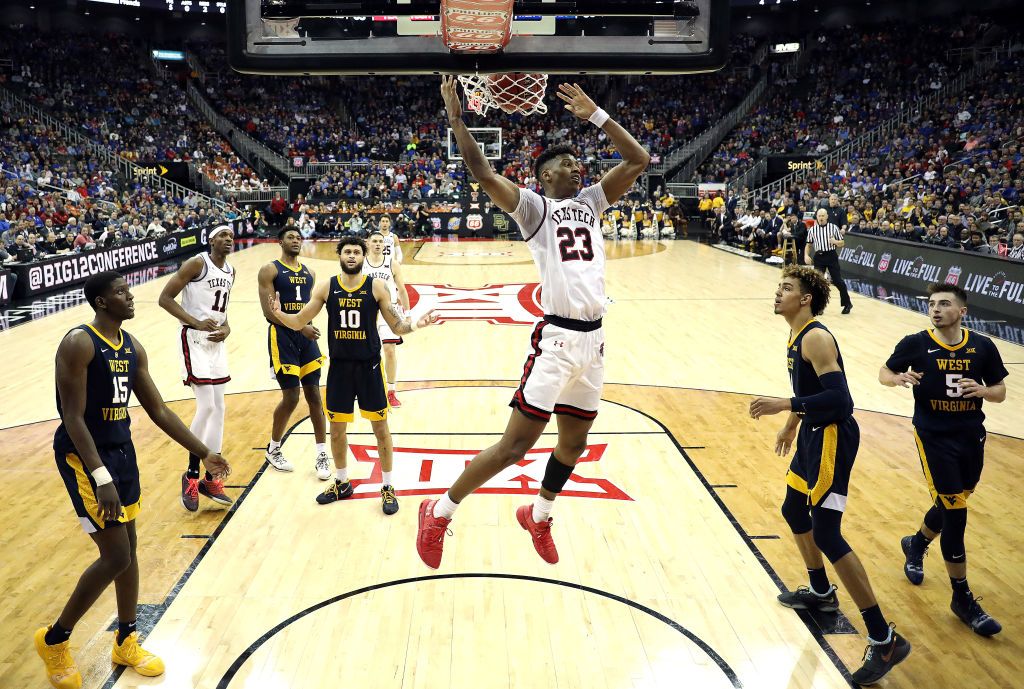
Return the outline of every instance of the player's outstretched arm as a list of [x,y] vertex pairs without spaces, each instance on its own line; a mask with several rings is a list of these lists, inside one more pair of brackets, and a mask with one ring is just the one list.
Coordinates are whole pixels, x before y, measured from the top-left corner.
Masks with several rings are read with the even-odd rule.
[[158,304],[181,322],[197,330],[212,332],[218,329],[218,324],[211,319],[205,319],[201,321],[188,314],[176,300],[178,296],[189,282],[199,276],[203,267],[203,260],[201,256],[196,256],[184,262],[177,272],[170,279],[161,292]]
[[281,325],[280,322],[270,309],[271,298],[275,296],[275,292],[273,282],[278,275],[278,271],[275,264],[273,262],[263,265],[258,274],[258,289],[259,299],[264,317],[270,322]]
[[318,315],[326,303],[330,285],[329,280],[316,285],[312,291],[310,300],[303,309],[296,314],[287,314],[281,311],[279,299],[277,293],[271,292],[267,301],[268,307],[275,321],[293,330],[300,331]]
[[462,119],[462,107],[454,76],[443,76],[441,90],[451,126],[461,154],[473,177],[498,207],[508,213],[514,212],[519,204],[519,187],[509,179],[497,174],[489,163]]
[[382,316],[389,327],[396,335],[403,335],[408,334],[420,328],[426,327],[436,322],[437,318],[432,309],[415,321],[408,317],[403,317],[391,302],[391,296],[387,287],[382,281],[374,280],[373,285],[373,295],[377,302]]
[[[609,204],[614,204],[629,190],[650,163],[650,155],[634,137],[615,121],[609,117],[600,125],[622,157],[622,161],[602,178],[601,185]],[[565,108],[582,120],[589,120],[599,109],[592,99],[588,96],[578,84],[559,84],[558,97],[566,103]]]
[[148,355],[139,341],[134,339],[137,355],[138,367],[133,390],[141,405],[155,424],[173,440],[193,454],[202,458],[207,471],[216,477],[222,478],[230,474],[230,468],[226,460],[219,454],[211,453],[202,441],[196,437],[166,405],[148,371]]

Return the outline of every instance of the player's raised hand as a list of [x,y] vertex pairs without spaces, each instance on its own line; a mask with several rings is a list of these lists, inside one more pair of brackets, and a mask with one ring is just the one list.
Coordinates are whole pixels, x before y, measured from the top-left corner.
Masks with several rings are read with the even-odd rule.
[[227,460],[218,453],[211,452],[202,460],[205,468],[215,479],[222,480],[231,474],[231,470]]
[[463,114],[461,100],[458,92],[456,76],[448,75],[442,75],[441,92],[446,108],[449,120],[454,121],[460,119]]
[[582,120],[588,120],[598,108],[596,104],[582,89],[578,84],[573,84],[561,83],[558,88],[557,96],[566,103],[565,109],[569,111]]
[[439,316],[431,309],[416,321],[417,328],[423,328],[433,324],[439,320]]
[[923,372],[916,372],[909,368],[907,372],[897,374],[894,380],[899,385],[906,388],[919,385],[923,376]]
[[749,413],[752,418],[758,419],[762,416],[772,415],[791,410],[791,404],[788,399],[759,397],[751,402],[749,409]]

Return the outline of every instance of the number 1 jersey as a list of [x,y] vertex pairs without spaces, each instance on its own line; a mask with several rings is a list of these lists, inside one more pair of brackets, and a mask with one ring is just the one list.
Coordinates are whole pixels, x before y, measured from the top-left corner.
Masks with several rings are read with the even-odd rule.
[[545,313],[576,320],[595,321],[603,317],[606,307],[604,282],[605,254],[599,216],[608,208],[608,202],[600,183],[583,189],[576,197],[554,200],[540,195],[528,189],[520,189],[520,201],[512,216],[518,224],[540,273],[542,307]]

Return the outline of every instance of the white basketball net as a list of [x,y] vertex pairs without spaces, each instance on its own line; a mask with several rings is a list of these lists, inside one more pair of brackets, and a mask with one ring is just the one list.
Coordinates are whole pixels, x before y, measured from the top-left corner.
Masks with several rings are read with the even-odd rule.
[[457,75],[467,97],[467,105],[469,109],[484,115],[492,108],[499,109],[509,114],[520,113],[524,115],[543,114],[547,112],[544,96],[549,75],[520,73],[500,75]]

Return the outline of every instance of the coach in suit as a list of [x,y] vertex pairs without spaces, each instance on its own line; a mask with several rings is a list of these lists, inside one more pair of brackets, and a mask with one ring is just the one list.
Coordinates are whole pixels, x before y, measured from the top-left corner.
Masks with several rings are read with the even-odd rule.
[[846,286],[841,274],[837,249],[842,248],[844,244],[842,231],[836,224],[829,222],[829,214],[827,209],[820,207],[816,213],[816,224],[808,230],[807,248],[808,261],[813,263],[814,268],[821,273],[828,272],[832,283],[839,289],[843,314],[849,314],[852,309],[852,303]]

